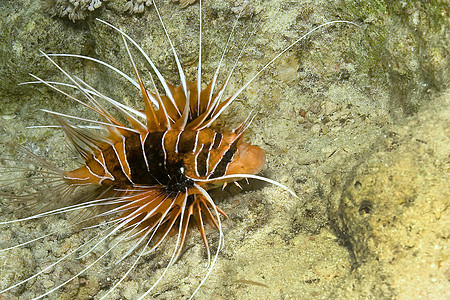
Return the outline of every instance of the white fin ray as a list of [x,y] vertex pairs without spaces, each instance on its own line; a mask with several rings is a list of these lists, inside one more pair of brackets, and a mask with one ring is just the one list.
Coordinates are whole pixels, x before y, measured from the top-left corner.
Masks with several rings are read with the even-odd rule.
[[[57,178],[57,179],[45,182],[40,182],[36,184],[27,187],[30,188],[34,188],[34,187],[43,185],[56,182],[61,182],[65,181],[60,177],[62,176],[53,176],[47,178]],[[42,176],[34,176],[30,178],[24,177],[26,178],[17,178],[15,179],[15,183],[17,183],[23,181],[28,181],[36,179],[41,179],[46,178],[48,177],[44,175]],[[10,179],[1,179],[0,182],[8,182],[7,184],[1,185],[0,184],[0,188],[6,187],[11,185],[10,183]]]
[[[108,102],[109,103],[114,106],[114,108],[118,110],[126,119],[129,119],[129,122],[140,131],[145,132],[147,127],[127,111],[133,110],[135,110],[131,108],[112,99],[108,97],[107,97],[88,84],[77,77],[75,76],[78,80],[84,84],[91,92],[93,94]],[[125,109],[124,107],[128,108],[129,109]]]
[[[6,248],[0,249],[0,253],[22,247],[27,245],[45,238],[53,235],[58,234],[58,231],[54,231],[47,234],[38,237],[20,244]],[[114,219],[114,220],[106,222],[101,223],[93,226],[87,227],[83,227],[82,230],[85,230],[89,229],[103,226],[107,225],[109,223],[117,223],[119,219]],[[74,227],[87,221],[91,218],[72,224],[68,225],[71,227]],[[94,218],[98,217],[97,216],[95,217],[91,217]]]
[[207,108],[212,107],[211,102],[215,87],[216,82],[218,77],[221,66],[227,52],[228,48],[228,46],[230,42],[238,23],[239,17],[240,19],[240,14],[239,14],[234,23],[231,31],[229,35],[225,46],[218,64],[218,66],[213,76],[210,93]]
[[[116,218],[118,219],[113,219],[108,221],[104,221],[100,223],[94,225],[82,227],[82,230],[87,230],[102,227],[110,224],[114,224],[114,225],[119,223],[124,219],[122,218]],[[82,223],[89,220],[93,218],[96,218],[97,216],[93,217],[91,217],[80,222],[78,223]]]
[[[127,111],[132,113],[137,116],[142,118],[145,119],[145,114],[138,110],[121,103],[113,99],[93,90],[86,89],[82,89],[87,93],[89,93],[94,96],[101,98],[110,103],[115,107],[119,107]],[[39,81],[35,81],[23,82],[18,85],[35,84],[43,84],[47,83],[50,85],[57,85],[64,86],[76,89],[78,89],[78,87],[74,85],[62,82],[61,82],[41,80]],[[39,126],[30,126],[26,128],[36,128]],[[156,103],[157,106],[157,102],[153,99],[152,98],[152,102]],[[96,128],[94,129],[98,129],[100,128]]]
[[232,77],[233,73],[237,66],[249,42],[254,35],[256,31],[259,26],[261,21],[260,21],[253,31],[246,40],[243,47],[242,48],[239,52],[238,56],[235,61],[232,68],[229,73],[225,80],[225,81],[222,86],[218,92],[217,97],[215,98],[208,111],[208,115],[211,114],[211,119],[209,120],[200,127],[199,130],[210,127],[215,120],[216,119],[212,119],[215,114],[216,114],[216,110],[222,99],[227,86],[229,82]]
[[[115,242],[113,246],[108,249],[103,253],[96,259],[86,267],[82,270],[73,276],[69,279],[55,287],[43,294],[33,299],[36,300],[40,299],[50,294],[64,286],[85,272],[104,257],[110,252],[119,244],[123,241],[122,240],[127,236],[125,235],[126,236],[120,238],[117,242]],[[83,245],[76,249],[77,250],[85,246],[84,243]],[[117,229],[116,231],[116,229],[112,231],[115,232],[119,229]],[[68,253],[72,255],[73,252]],[[95,248],[93,248],[89,251],[91,251]],[[111,234],[107,235],[108,236]]]
[[[61,126],[57,125],[37,125],[33,126],[28,126],[25,128],[30,129],[34,129],[49,128],[58,129],[62,129]],[[98,126],[93,126],[77,125],[73,125],[72,123],[72,126],[81,129],[89,129],[104,130],[104,127]]]
[[[93,107],[75,97],[50,84],[50,83],[44,80],[33,74],[28,74],[31,76],[36,79],[40,82],[46,85],[64,95],[82,105],[98,113],[98,114],[103,116],[102,112],[96,108]],[[82,93],[87,95],[88,93],[84,91],[82,87],[78,85],[75,86],[77,89],[82,91]],[[105,116],[104,116],[105,118],[107,117]]]
[[37,219],[53,215],[65,213],[82,209],[99,206],[115,204],[118,202],[111,202],[108,200],[121,199],[124,197],[110,197],[108,198],[104,198],[67,206],[38,214],[24,218],[0,222],[0,225],[6,225],[14,223]]
[[[68,57],[79,58],[89,60],[105,66],[116,72],[127,80],[133,85],[137,88],[139,89],[139,84],[129,76],[115,67],[109,64],[98,59],[82,55],[68,54],[63,54],[65,53],[61,54],[47,54],[47,56],[60,57]],[[157,107],[157,103],[153,103],[156,105]]]
[[338,23],[345,23],[354,25],[358,26],[357,24],[349,21],[342,21],[338,20],[336,21],[330,21],[315,27],[303,35],[295,41],[285,48],[266,64],[248,81],[240,88],[228,99],[226,104],[216,113],[212,117],[208,122],[203,128],[211,125],[227,108],[242,92],[244,90],[265,70],[276,60],[282,55],[298,43],[303,40],[314,32],[326,26]]
[[90,154],[94,155],[95,151],[100,152],[101,150],[98,144],[104,143],[108,143],[108,140],[104,136],[92,131],[87,131],[76,127],[62,120],[59,116],[54,116],[62,129],[65,133],[67,137],[75,148],[79,153],[81,155],[86,159]]
[[200,110],[201,88],[202,81],[201,78],[201,72],[202,68],[201,64],[202,54],[202,2],[203,1],[199,0],[199,54],[197,70],[197,96],[198,94],[197,101],[197,114],[200,115]]
[[50,114],[56,115],[72,119],[80,120],[81,121],[93,123],[115,128],[122,129],[133,132],[138,133],[139,133],[139,131],[126,127],[112,124],[94,120],[90,119],[83,118],[65,114],[57,112],[44,109],[40,109],[41,111],[46,112]]
[[[183,201],[181,214],[180,219],[180,225],[178,230],[177,239],[174,251],[168,264],[164,270],[162,274],[154,284],[142,295],[138,298],[140,300],[145,299],[148,294],[154,289],[164,277],[169,268],[174,264],[178,250],[181,240],[181,232],[182,228],[181,223],[184,217],[184,215],[187,199],[187,193],[185,193],[185,197]],[[164,238],[160,240],[162,240],[165,238],[163,237]]]
[[207,270],[207,272],[204,276],[200,283],[194,291],[189,298],[189,300],[193,299],[193,298],[206,281],[209,276],[211,273],[217,260],[219,254],[223,247],[224,243],[224,236],[220,219],[220,215],[213,200],[209,194],[203,188],[196,184],[194,184],[194,185],[208,201],[210,205],[213,209],[216,215],[217,223],[218,221],[219,233],[219,241],[218,245],[217,250]]
[[[163,242],[170,231],[173,227],[177,219],[178,218],[174,218],[172,221],[172,223],[166,228],[162,237],[149,249],[145,251],[144,255],[147,255],[151,253]],[[176,201],[176,198],[174,198],[174,199],[170,206],[170,209],[165,212],[164,217],[165,217],[170,210],[172,208]],[[161,226],[165,221],[165,219],[161,217],[159,222],[158,223],[157,227]],[[156,231],[153,232],[156,234]],[[178,193],[177,198],[179,195]],[[153,234],[152,237],[150,238],[153,238]]]
[[178,111],[179,114],[181,114],[178,109],[176,103],[170,90],[165,79],[154,64],[153,62],[141,47],[128,35],[117,27],[107,22],[97,18],[95,19],[102,23],[114,29],[127,38],[141,53],[150,65],[160,81],[163,86],[167,96],[171,101],[174,106]]
[[[105,299],[107,295],[111,293],[126,277],[134,268],[137,264],[141,257],[149,253],[149,251],[145,249],[148,247],[162,222],[163,222],[165,217],[171,209],[176,201],[176,196],[169,207],[160,218],[160,221],[154,226],[149,230],[147,232],[140,240],[139,243],[135,243],[138,245],[134,245],[131,250],[128,250],[126,254],[115,263],[117,263],[121,261],[131,254],[133,250],[139,246],[140,242],[146,238],[150,233],[152,233],[147,242],[132,265],[116,284],[100,299]],[[164,237],[160,240],[164,240],[165,235]],[[141,220],[140,223],[145,221]]]
[[[29,281],[50,270],[55,266],[66,259],[67,258],[75,253],[85,246],[90,242],[96,238],[97,237],[94,237],[87,242],[81,245],[67,254],[63,256],[53,263],[52,263],[33,275],[5,289],[0,291],[0,295]],[[48,292],[44,295],[39,296],[38,298],[33,298],[35,299],[39,299],[51,293],[57,289],[52,289],[52,290]],[[66,281],[64,284],[58,287],[59,288],[68,283]]]
[[[21,179],[28,180],[36,178],[61,178],[61,174],[49,171],[39,170],[34,169],[16,168],[14,166],[14,170],[2,171],[0,171],[0,174],[4,174],[22,172],[36,172],[36,171],[44,175],[40,176],[33,176],[33,178],[18,178],[16,179]],[[11,183],[11,179],[7,178],[9,179],[0,179],[0,182],[5,181],[10,181]],[[5,167],[5,169],[12,168],[10,167]]]
[[[185,96],[188,97],[188,92],[186,82],[186,77],[185,75],[179,59],[174,46],[170,38],[164,23],[154,0],[152,0],[155,11],[156,11],[166,36],[173,52],[180,78],[181,85],[182,85]],[[177,106],[174,103],[175,107]]]
[[[88,93],[86,93],[79,83],[71,76],[61,67],[52,59],[45,53],[42,51],[40,51],[43,56],[44,56],[64,74],[67,78],[75,84],[80,92],[91,102],[98,107],[93,107],[79,100],[74,97],[71,97],[71,98],[95,111],[101,116],[102,116],[106,119],[112,123],[118,122],[113,118],[111,120],[111,117],[104,109],[96,100],[95,98]],[[40,79],[32,75],[34,77],[39,80],[41,80]]]
[[136,77],[138,78],[140,90],[143,97],[145,107],[147,124],[151,121],[149,120],[152,116],[155,126],[160,127],[159,119],[156,114],[155,110],[153,108],[149,102],[148,104],[147,98],[151,100],[152,99],[158,103],[158,107],[164,112],[165,120],[166,118],[167,127],[170,129],[171,124],[165,107],[163,103],[160,95],[154,81],[153,77],[151,73],[149,73],[153,87],[156,92],[157,98],[155,99],[146,89],[143,82],[138,70],[136,66],[125,38],[122,34],[122,38],[127,52],[133,67]]
[[237,179],[251,178],[267,182],[277,186],[283,189],[288,192],[292,195],[297,198],[299,198],[296,194],[296,193],[286,186],[274,180],[261,176],[250,174],[231,174],[209,179],[192,179],[193,181],[198,182],[212,183],[215,181],[222,180],[238,178]]
[[4,252],[18,248],[22,247],[37,241],[45,238],[54,234],[58,233],[59,232],[55,231],[33,239],[23,243],[13,246],[6,248],[0,249],[0,253]]
[[[106,299],[107,296],[116,289],[119,284],[128,276],[135,267],[141,258],[144,254],[145,249],[149,244],[151,240],[152,239],[149,239],[143,248],[143,250],[139,253],[137,258],[131,266],[120,279],[119,281],[115,283],[113,287],[109,289],[107,293],[100,298],[101,299]],[[141,243],[147,236],[150,232],[147,232],[146,234],[137,241],[135,246],[133,246],[133,250],[139,246],[141,245]],[[121,261],[123,259],[120,259],[117,263]],[[127,251],[127,256],[129,255]]]
[[[121,222],[108,233],[105,235],[103,235],[101,239],[93,246],[86,252],[80,256],[79,257],[80,259],[84,257],[96,249],[99,245],[110,237],[114,235],[119,231],[124,228],[126,228],[126,226],[129,222],[138,217],[139,216],[133,216],[135,217],[125,219]],[[120,238],[120,241],[130,234],[130,231],[126,233],[126,235]],[[114,248],[115,244],[114,246],[110,248],[107,252],[108,252]],[[81,274],[83,273],[79,273],[79,275]]]

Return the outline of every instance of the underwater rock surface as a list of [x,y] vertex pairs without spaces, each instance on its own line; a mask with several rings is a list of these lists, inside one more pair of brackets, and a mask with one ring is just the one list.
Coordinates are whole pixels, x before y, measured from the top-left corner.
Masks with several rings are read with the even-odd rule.
[[395,296],[399,299],[412,299],[423,297],[434,299],[442,299],[450,297],[449,283],[450,277],[449,241],[450,231],[450,93],[446,92],[436,99],[428,108],[424,108],[414,116],[385,129],[385,135],[374,144],[374,151],[363,158],[346,177],[342,196],[333,213],[338,219],[337,225],[339,234],[347,243],[353,255],[357,271],[361,275],[377,278],[378,283],[390,287],[380,295],[387,296]]
[[[229,71],[250,34],[256,30],[230,83],[230,90],[237,89],[277,53],[315,25],[337,19],[357,22],[362,27],[339,25],[317,33],[285,54],[253,83],[218,122],[218,126],[232,127],[243,121],[252,109],[259,112],[245,137],[267,151],[267,167],[263,174],[293,188],[301,199],[295,199],[276,187],[254,183],[243,191],[233,187],[211,193],[231,219],[224,221],[225,246],[211,275],[198,295],[198,299],[295,299],[414,298],[421,295],[442,296],[448,283],[448,232],[444,226],[448,213],[443,184],[448,175],[448,144],[439,143],[448,127],[444,106],[448,110],[448,94],[438,95],[449,83],[448,36],[448,12],[444,1],[271,1],[225,1],[204,1],[203,54],[204,81],[211,79],[238,13],[243,13],[224,70]],[[42,85],[17,85],[32,79],[29,72],[48,80],[65,81],[65,77],[38,53],[68,53],[91,56],[112,64],[132,76],[132,70],[119,34],[96,21],[98,17],[120,27],[140,44],[167,78],[174,83],[179,79],[174,59],[153,7],[145,6],[142,13],[133,15],[125,11],[127,1],[118,0],[102,1],[102,5],[77,22],[52,16],[37,0],[0,1],[0,152],[7,153],[4,144],[12,140],[25,145],[46,159],[65,169],[74,165],[73,156],[65,147],[62,133],[51,129],[26,129],[27,126],[54,124],[49,116],[37,109],[45,108],[83,117],[90,116],[82,106]],[[62,215],[0,229],[0,246],[6,247],[55,230],[58,234],[28,247],[0,254],[0,289],[32,275],[87,241],[91,236],[84,231],[70,230],[70,222]],[[198,5],[194,4],[181,11],[178,4],[168,0],[157,3],[188,78],[196,79],[198,55]],[[206,259],[200,235],[193,232],[187,240],[185,252],[151,296],[159,299],[187,299],[204,274]],[[133,245],[130,241],[111,253],[106,260],[53,294],[58,299],[99,299],[127,271],[132,263],[113,264]],[[87,81],[104,93],[126,104],[143,108],[139,93],[125,81],[92,62],[68,58],[57,60],[67,71]],[[135,299],[151,286],[163,271],[175,242],[173,238],[153,255],[148,256],[112,294],[111,299]],[[104,245],[81,260],[73,260],[60,264],[33,282],[11,292],[12,297],[33,298],[80,271],[109,248]],[[26,214],[13,204],[0,198],[0,220],[9,220]],[[133,49],[137,64],[144,75],[149,69],[139,54]],[[419,276],[428,284],[412,286],[412,274]],[[208,226],[208,235],[216,245],[216,231]],[[418,274],[417,267],[423,267],[425,272]]]

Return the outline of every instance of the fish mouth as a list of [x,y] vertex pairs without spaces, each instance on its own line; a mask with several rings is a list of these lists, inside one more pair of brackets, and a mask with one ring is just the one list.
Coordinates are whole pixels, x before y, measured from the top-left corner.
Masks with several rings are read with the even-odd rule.
[[227,169],[226,175],[239,174],[256,174],[260,172],[264,167],[266,159],[266,154],[264,150],[258,146],[252,145],[248,143],[243,142],[238,144],[237,149],[230,164]]

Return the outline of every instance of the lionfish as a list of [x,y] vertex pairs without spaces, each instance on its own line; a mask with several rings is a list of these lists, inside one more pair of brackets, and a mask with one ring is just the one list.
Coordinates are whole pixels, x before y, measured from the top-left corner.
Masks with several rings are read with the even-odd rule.
[[[64,172],[28,150],[26,161],[39,167],[31,171],[39,173],[38,179],[46,177],[57,184],[49,190],[19,196],[0,194],[5,197],[18,199],[25,203],[30,202],[42,203],[44,194],[49,195],[58,194],[60,198],[50,200],[56,201],[55,208],[25,218],[0,222],[4,225],[70,212],[79,212],[88,208],[98,209],[95,213],[84,218],[78,224],[88,223],[104,217],[115,216],[105,224],[110,225],[104,233],[81,257],[91,252],[108,238],[120,236],[117,242],[80,272],[34,299],[45,297],[84,273],[121,242],[132,239],[135,243],[118,261],[122,261],[136,251],[137,258],[125,274],[102,298],[107,297],[127,276],[135,267],[142,257],[152,252],[174,231],[176,235],[176,243],[169,262],[160,277],[139,299],[146,298],[179,257],[193,219],[201,235],[208,258],[208,265],[205,276],[190,297],[195,295],[210,274],[224,243],[220,214],[226,218],[226,213],[219,208],[208,193],[210,189],[246,178],[262,180],[281,187],[297,197],[295,193],[281,183],[258,175],[265,163],[265,153],[263,149],[243,141],[243,136],[251,121],[251,116],[234,130],[212,129],[212,125],[243,91],[253,81],[280,56],[313,32],[325,26],[336,23],[352,23],[345,21],[333,21],[317,26],[299,38],[274,57],[247,82],[227,99],[223,99],[224,93],[233,72],[228,75],[220,87],[216,87],[219,72],[226,48],[212,79],[205,88],[201,89],[201,6],[200,2],[200,40],[197,81],[192,82],[187,80],[177,54],[156,5],[154,6],[172,50],[178,70],[181,83],[178,87],[167,82],[153,62],[136,42],[122,30],[102,20],[96,19],[116,31],[121,36],[135,74],[136,81],[108,63],[87,56],[67,54],[42,54],[66,76],[70,83],[46,81],[32,74],[36,81],[24,83],[38,83],[46,85],[96,113],[102,121],[88,119],[49,110],[42,110],[53,115],[84,163],[80,168]],[[51,58],[56,56],[71,57],[89,60],[107,67],[122,76],[139,90],[144,103],[143,111],[127,106],[101,93],[81,79],[68,73]],[[145,86],[130,51],[129,42],[139,51],[154,71],[164,92],[159,92],[152,74],[148,74],[152,85],[152,92]],[[2,294],[30,281],[79,252],[90,243],[85,243],[33,275],[1,291]],[[205,228],[207,221],[219,231],[217,250],[212,258]],[[0,250],[5,251],[24,246],[56,233],[50,233],[18,245]],[[65,91],[61,87],[76,89],[84,97],[84,101]],[[101,100],[113,107],[121,116],[115,116],[102,105]],[[72,124],[67,119],[89,122],[89,126]],[[9,172],[22,172],[28,169],[9,167]],[[38,188],[43,184],[37,183],[33,187]]]

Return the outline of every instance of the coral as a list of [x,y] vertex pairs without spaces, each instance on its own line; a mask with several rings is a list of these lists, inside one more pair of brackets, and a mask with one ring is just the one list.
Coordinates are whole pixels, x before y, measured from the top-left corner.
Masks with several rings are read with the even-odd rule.
[[191,4],[195,2],[197,0],[173,0],[173,2],[180,2],[180,7],[183,8],[184,8]]
[[130,13],[141,13],[144,11],[145,7],[145,6],[149,6],[152,4],[152,0],[129,0],[125,5],[125,11],[130,11]]
[[[145,6],[149,6],[152,4],[152,0],[128,0],[126,4],[125,5],[125,11],[129,11],[131,13],[143,13],[145,8]],[[174,2],[179,2],[180,4],[180,8],[184,8],[191,4],[195,2],[197,0],[171,0]]]
[[74,21],[84,19],[89,11],[92,11],[100,7],[102,3],[102,0],[50,0],[52,1],[47,1],[46,6],[51,14],[57,15],[61,17],[65,17],[67,16],[70,20]]

